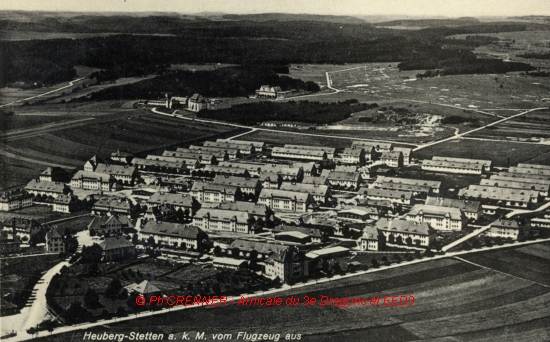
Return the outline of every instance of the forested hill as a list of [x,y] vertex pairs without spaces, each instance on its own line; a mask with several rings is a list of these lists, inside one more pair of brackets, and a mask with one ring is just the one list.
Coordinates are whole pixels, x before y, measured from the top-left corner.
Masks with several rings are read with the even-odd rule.
[[408,20],[398,20],[383,22],[376,23],[376,26],[387,27],[397,26],[408,27],[421,27],[425,28],[430,27],[454,27],[480,24],[480,21],[474,18],[464,17],[466,18],[448,19],[430,19]]
[[260,22],[267,21],[304,21],[327,22],[337,23],[356,24],[365,24],[365,21],[359,18],[351,16],[316,15],[308,14],[298,14],[276,13],[264,13],[260,14],[253,14],[241,15],[231,14],[223,15],[222,18],[228,20],[244,20]]

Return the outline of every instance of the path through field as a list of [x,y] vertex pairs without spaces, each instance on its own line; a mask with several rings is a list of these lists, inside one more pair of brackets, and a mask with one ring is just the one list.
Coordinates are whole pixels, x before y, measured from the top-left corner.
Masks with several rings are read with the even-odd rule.
[[26,98],[15,101],[7,104],[1,105],[0,104],[0,108],[7,106],[8,106],[21,102],[44,96],[49,94],[54,93],[73,86],[75,82],[79,82],[87,77],[83,77],[69,82],[69,85],[58,88],[41,94]]

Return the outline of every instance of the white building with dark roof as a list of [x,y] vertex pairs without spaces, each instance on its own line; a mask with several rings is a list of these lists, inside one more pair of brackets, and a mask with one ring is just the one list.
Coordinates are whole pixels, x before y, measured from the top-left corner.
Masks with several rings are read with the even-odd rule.
[[399,191],[380,189],[373,189],[361,188],[358,192],[361,197],[371,200],[385,200],[403,205],[414,205],[414,197],[412,192],[404,191]]
[[457,208],[428,205],[417,205],[419,204],[413,206],[406,216],[406,220],[421,223],[428,223],[433,228],[437,230],[452,231],[456,231],[464,229],[467,225],[468,220],[465,214],[461,210]]
[[71,180],[70,184],[71,188],[79,188],[83,189],[94,190],[111,191],[111,189],[115,187],[115,178],[110,175],[106,173],[100,173],[96,172],[84,171],[80,170],[75,174]]
[[70,189],[62,182],[57,182],[41,181],[33,179],[24,187],[26,192],[35,196],[39,195],[44,196],[50,196],[56,199],[58,196],[70,193]]
[[216,203],[227,202],[234,202],[240,198],[241,194],[240,188],[238,186],[219,184],[209,182],[195,181],[191,189],[191,194],[195,199],[201,203],[206,202],[212,202]]
[[283,147],[273,147],[271,154],[272,157],[283,158],[288,159],[286,158],[294,159],[309,160],[313,160],[320,161],[327,160],[327,153],[322,150],[306,150],[298,149]]
[[385,238],[382,234],[382,239],[380,239],[381,235],[376,227],[367,225],[363,231],[363,234],[360,239],[360,246],[361,250],[366,251],[377,251],[382,250],[385,245]]
[[393,145],[390,143],[381,142],[375,141],[353,141],[352,144],[352,148],[357,148],[362,147],[366,149],[365,147],[374,147],[376,152],[380,153],[384,152],[388,152],[392,150]]
[[549,193],[550,188],[550,184],[547,182],[535,182],[513,181],[498,179],[490,178],[492,179],[481,179],[480,185],[485,185],[497,187],[516,189],[538,191],[541,197],[547,197]]
[[132,166],[125,165],[107,164],[97,164],[95,171],[97,173],[109,174],[117,181],[123,182],[124,184],[131,185],[138,176],[137,168]]
[[[195,151],[200,151],[200,153],[210,154],[215,155],[218,160],[224,160],[241,158],[242,156],[240,148],[217,147],[190,145],[188,150]],[[223,157],[225,153],[228,157]]]
[[301,145],[289,144],[285,144],[284,147],[288,149],[306,150],[315,151],[322,151],[326,152],[328,158],[332,159],[333,157],[334,159],[336,149],[331,147],[319,146]]
[[330,188],[326,185],[311,184],[297,183],[293,183],[285,182],[280,185],[280,190],[285,190],[292,191],[309,193],[312,197],[314,201],[320,203],[325,204],[331,195]]
[[406,165],[410,165],[411,161],[412,148],[408,147],[393,147],[392,151],[395,152],[401,152],[403,156],[403,164]]
[[307,212],[313,203],[313,197],[308,193],[284,190],[270,189],[263,188],[258,198],[258,204],[266,205],[267,206],[274,210],[297,212]]
[[358,188],[361,182],[361,174],[358,172],[350,172],[334,171],[326,172],[329,170],[324,170],[321,176],[326,176],[328,181],[331,186],[337,186],[347,188],[359,189]]
[[9,211],[21,208],[28,207],[33,205],[33,198],[31,194],[26,192],[22,189],[16,189],[12,190],[4,191],[0,194],[0,211]]
[[465,214],[468,219],[477,220],[480,218],[483,213],[481,202],[477,201],[460,199],[455,199],[436,197],[427,197],[425,204],[428,205],[446,207],[455,208],[459,209]]
[[56,198],[54,199],[53,204],[53,211],[55,212],[59,212],[68,213],[73,212],[79,209],[79,206],[78,197],[73,195],[68,194],[70,195],[60,195]]
[[215,141],[220,142],[231,142],[232,144],[243,145],[247,146],[250,145],[254,146],[256,152],[261,152],[265,151],[267,145],[263,142],[257,141],[250,141],[231,139],[218,139]]
[[198,112],[204,109],[208,109],[210,105],[210,101],[206,98],[197,93],[195,93],[189,98],[187,102],[187,106],[188,110],[195,112]]
[[251,216],[246,212],[219,209],[205,208],[201,208],[195,215],[193,218],[193,224],[202,229],[207,231],[210,230],[232,232],[247,234],[252,234],[256,232],[255,228],[250,219]]
[[403,165],[403,155],[401,152],[397,151],[392,151],[388,152],[382,152],[381,157],[380,155],[379,161],[385,164],[389,167],[402,167]]
[[108,215],[117,214],[122,215],[131,216],[132,212],[133,206],[132,202],[126,198],[114,197],[100,197],[94,204],[92,208],[92,213],[95,215]]
[[226,149],[235,149],[240,151],[241,155],[250,155],[255,153],[255,147],[251,144],[247,145],[241,144],[234,144],[230,139],[229,141],[223,142],[219,142],[205,141],[203,145],[205,147],[212,147]]
[[412,192],[416,195],[420,194],[425,195],[432,193],[438,194],[441,186],[441,181],[435,181],[414,179],[400,178],[394,177],[378,176],[373,185],[374,188],[402,191],[408,191]]
[[188,194],[177,193],[161,192],[154,192],[151,196],[147,201],[147,203],[150,208],[163,206],[167,206],[172,210],[176,211],[180,209],[183,211],[188,210],[191,215],[201,206],[195,199],[195,198]]
[[146,222],[139,232],[139,239],[143,241],[148,241],[150,237],[154,237],[156,245],[157,244],[174,247],[184,247],[188,249],[192,249],[197,250],[201,249],[208,237],[208,235],[196,226],[192,225],[167,222],[155,221],[150,221]]
[[517,222],[513,220],[500,219],[500,220],[493,222],[490,226],[488,233],[488,235],[492,237],[511,238],[515,240],[522,234],[522,230]]
[[227,185],[236,186],[240,188],[241,193],[250,193],[256,196],[258,195],[261,189],[261,184],[258,178],[248,178],[220,175],[218,175],[214,178],[213,183]]
[[102,241],[99,245],[102,250],[102,257],[103,261],[110,261],[128,258],[134,257],[136,253],[135,246],[129,241],[125,238],[120,236],[114,237],[109,237]]
[[533,203],[538,203],[539,192],[534,190],[527,190],[497,187],[485,185],[471,185],[467,188],[459,190],[458,197],[468,199],[481,201],[484,204],[490,204],[499,206],[521,208],[526,208]]
[[340,155],[342,163],[347,164],[364,165],[366,161],[365,158],[365,150],[361,147],[357,147],[359,148],[345,148],[341,155]]
[[436,233],[427,223],[417,223],[413,221],[403,220],[398,219],[390,220],[382,218],[375,223],[376,229],[385,236],[387,242],[392,243],[392,241],[397,241],[400,236],[403,243],[408,244],[407,239],[412,242],[413,245],[423,246],[426,247],[431,245],[435,241]]

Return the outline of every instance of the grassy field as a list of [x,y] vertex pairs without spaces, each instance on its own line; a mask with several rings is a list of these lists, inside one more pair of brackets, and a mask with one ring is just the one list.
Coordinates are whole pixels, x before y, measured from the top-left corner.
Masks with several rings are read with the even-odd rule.
[[[547,254],[546,256],[535,255],[529,252],[532,246],[529,246],[517,249],[505,249],[479,253],[474,253],[463,258],[481,265],[495,269],[508,274],[541,283],[546,285],[550,285],[550,269],[547,267],[549,259]],[[534,246],[535,253],[545,250],[549,250],[550,244],[546,242]]]
[[[35,136],[32,132],[19,138],[11,136],[3,145],[3,150],[13,155],[27,158],[19,161],[13,156],[0,156],[4,170],[0,182],[0,188],[25,183],[42,172],[49,163],[73,167],[80,166],[86,160],[95,154],[106,155],[118,149],[127,149],[135,153],[156,149],[163,146],[188,143],[197,140],[209,138],[213,139],[232,130],[229,126],[186,121],[160,116],[139,110],[127,111],[110,111],[106,114],[68,129],[57,129],[53,131],[47,127],[35,126],[41,129]],[[102,107],[88,108],[90,116],[94,116]],[[57,119],[62,120],[62,116]]]
[[[546,327],[533,322],[548,321],[550,314],[547,309],[550,298],[549,289],[522,278],[504,274],[451,259],[443,259],[336,281],[291,290],[278,294],[284,299],[292,294],[302,299],[306,296],[318,298],[322,296],[337,297],[370,297],[400,295],[415,296],[414,306],[398,307],[376,307],[348,306],[343,309],[316,305],[312,307],[299,306],[295,307],[246,307],[233,305],[209,309],[197,309],[174,312],[157,317],[144,318],[112,325],[112,329],[118,333],[128,333],[132,331],[149,331],[154,326],[157,332],[172,333],[179,339],[183,332],[189,332],[192,337],[198,331],[205,331],[208,336],[215,333],[230,333],[235,338],[239,331],[270,333],[282,333],[281,340],[287,334],[301,334],[304,341],[327,341],[336,338],[348,341],[371,339],[378,341],[409,341],[438,338],[454,341],[453,336],[468,334],[480,337],[488,329],[513,331],[517,338],[533,337],[538,340]],[[52,336],[48,341],[68,341],[72,338],[81,339],[83,331]],[[94,332],[102,332],[104,327],[90,328]],[[186,322],[183,328],[180,322]]]
[[488,159],[492,160],[495,166],[508,166],[508,157],[509,159],[509,165],[515,165],[524,162],[531,162],[544,154],[550,153],[550,146],[531,144],[508,142],[501,142],[474,140],[465,139],[463,140],[453,140],[425,148],[414,152],[415,157],[421,159],[431,159],[432,156],[440,156],[457,157],[479,159]]

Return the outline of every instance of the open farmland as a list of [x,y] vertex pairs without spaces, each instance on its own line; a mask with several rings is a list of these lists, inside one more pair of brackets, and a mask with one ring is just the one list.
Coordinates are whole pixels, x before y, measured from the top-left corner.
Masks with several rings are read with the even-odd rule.
[[492,160],[495,166],[502,166],[506,167],[510,165],[538,160],[540,156],[550,154],[550,146],[536,144],[532,144],[509,142],[500,142],[469,139],[456,139],[427,147],[414,152],[415,157],[421,159],[430,159],[434,156],[444,156],[464,158],[483,159],[488,159]]
[[[319,300],[314,307],[289,307],[241,306],[231,305],[214,308],[202,308],[172,312],[159,317],[143,318],[111,325],[119,333],[128,333],[132,331],[149,331],[154,326],[156,332],[179,336],[186,331],[192,337],[197,332],[205,331],[207,335],[218,333],[230,333],[235,337],[239,331],[270,333],[283,333],[300,334],[305,341],[328,341],[336,336],[348,340],[409,341],[447,337],[457,341],[475,340],[490,330],[499,335],[505,330],[520,339],[528,337],[538,340],[547,333],[550,314],[546,308],[550,302],[549,289],[529,280],[482,268],[453,259],[441,259],[413,265],[286,291],[278,295],[283,297],[293,295],[302,299],[305,295],[319,299],[323,296],[336,297],[370,297],[400,295],[415,296],[414,306],[396,307],[347,306],[343,309],[319,305]],[[82,338],[83,330],[49,337],[48,341],[66,341]],[[90,331],[102,333],[105,327],[94,327]]]
[[550,251],[550,244],[547,242],[515,249],[504,249],[479,253],[473,253],[462,258],[483,266],[492,268],[502,272],[550,286],[550,268],[548,268],[548,263],[550,259],[549,254],[541,255],[541,251]]
[[519,73],[499,74],[488,74],[458,75],[418,79],[414,75],[422,72],[418,70],[406,77],[404,73],[391,77],[385,74],[393,70],[386,67],[377,78],[366,77],[364,68],[355,69],[343,72],[330,72],[334,88],[342,89],[346,94],[353,95],[360,101],[409,100],[447,105],[462,109],[479,109],[493,114],[506,115],[516,114],[516,111],[502,111],[502,109],[519,109],[539,107],[544,104],[543,99],[549,97],[550,83],[549,78],[524,76]]
[[4,187],[27,183],[29,179],[37,176],[47,166],[57,165],[70,168],[80,166],[86,160],[97,153],[101,155],[108,154],[119,149],[127,149],[135,153],[171,145],[189,143],[193,141],[209,138],[214,138],[233,130],[228,126],[186,121],[164,117],[140,111],[121,112],[121,113],[105,115],[85,121],[88,125],[81,123],[70,128],[61,129],[57,128],[51,132],[47,129],[40,130],[41,125],[29,132],[14,135],[6,138],[0,154],[4,167],[9,173],[3,173],[0,186]]
[[[260,130],[242,136],[238,138],[239,140],[254,141],[262,141],[274,145],[283,145],[292,142],[293,144],[319,146],[327,146],[339,148],[351,147],[351,144],[354,137],[328,137],[313,135],[303,135],[304,132],[297,132],[298,134],[293,134],[292,132],[278,131],[266,131]],[[315,131],[307,131],[307,134],[319,134]]]
[[497,37],[500,41],[478,47],[473,51],[477,55],[483,57],[487,56],[504,59],[509,58],[514,61],[527,62],[537,67],[550,67],[550,60],[545,60],[517,57],[522,54],[529,53],[549,52],[550,48],[547,43],[550,39],[550,31],[546,30],[528,30],[524,31],[506,32],[477,34],[462,34],[450,36],[450,38],[459,39],[464,39],[469,36],[475,35]]
[[546,141],[550,140],[550,111],[546,110],[539,110],[499,124],[491,127],[491,129],[487,129],[475,132],[468,136],[506,140],[533,141]]

